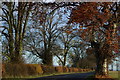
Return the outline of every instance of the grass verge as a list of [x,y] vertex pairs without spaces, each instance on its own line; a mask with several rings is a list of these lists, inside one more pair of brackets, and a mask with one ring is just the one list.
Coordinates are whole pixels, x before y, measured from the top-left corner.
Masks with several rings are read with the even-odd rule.
[[[120,80],[120,71],[109,71],[109,74],[110,78],[104,78],[104,80]],[[95,77],[94,75],[89,75],[91,76],[88,76],[86,80],[96,80]],[[101,78],[97,79],[97,80],[101,79],[99,80],[102,80],[102,78],[100,79]]]
[[113,78],[120,80],[120,71],[109,71],[109,76],[111,76]]

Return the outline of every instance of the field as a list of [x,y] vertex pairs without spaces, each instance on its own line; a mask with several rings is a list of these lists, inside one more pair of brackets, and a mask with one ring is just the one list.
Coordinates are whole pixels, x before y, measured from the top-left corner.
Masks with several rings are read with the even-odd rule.
[[120,71],[109,71],[109,75],[113,78],[119,78],[119,80],[120,80]]

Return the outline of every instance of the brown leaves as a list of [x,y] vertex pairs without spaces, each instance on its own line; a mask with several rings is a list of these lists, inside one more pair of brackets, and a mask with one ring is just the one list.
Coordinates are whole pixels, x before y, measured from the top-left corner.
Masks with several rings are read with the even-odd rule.
[[67,31],[69,30],[65,31],[67,34],[71,34],[73,32],[71,31]]
[[[109,21],[108,20],[112,19],[111,18],[111,14],[112,15],[110,11],[110,7],[112,3],[99,3],[93,2],[95,3],[83,3],[72,10],[71,17],[70,15],[71,23],[78,23],[83,26],[79,26],[79,30],[78,30],[81,34],[80,36],[83,40],[88,39],[98,39],[96,40],[101,42],[104,41],[106,42],[104,43],[110,46],[113,46],[114,44],[114,48],[118,49],[117,46],[118,48],[117,43],[117,41],[114,41],[112,36],[117,34],[113,34],[113,29],[112,27],[114,26],[110,25],[114,23],[110,23],[109,23]],[[102,26],[106,24],[106,22],[108,22],[109,24],[108,26]],[[107,48],[106,46],[104,50],[108,49]],[[84,28],[86,29],[83,29]]]
[[[90,3],[83,3],[79,6],[76,8],[72,10],[71,19],[72,24],[74,22],[87,25],[93,23],[94,22],[95,23],[102,24],[106,22],[109,18],[109,13],[110,15],[109,11],[110,12],[108,8],[108,6],[111,4],[107,3],[95,3],[97,2],[92,3],[88,2]],[[106,8],[103,10],[102,12],[102,8]],[[94,24],[92,25],[96,25],[98,24]]]
[[[75,9],[74,8],[71,15],[71,19],[74,20],[74,22],[76,22],[76,23],[81,23],[84,22],[85,24],[86,20],[91,20],[93,18],[93,13],[96,13],[96,9],[94,7],[96,6],[95,3],[84,3],[82,4]],[[92,5],[94,5],[92,6]],[[94,6],[94,7],[93,6]],[[93,9],[94,8],[94,9]]]

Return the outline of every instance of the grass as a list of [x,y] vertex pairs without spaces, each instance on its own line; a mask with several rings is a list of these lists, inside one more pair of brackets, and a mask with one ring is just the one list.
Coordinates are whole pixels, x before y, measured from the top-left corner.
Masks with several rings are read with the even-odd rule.
[[119,78],[119,80],[120,80],[120,71],[109,71],[109,75],[113,78]]
[[[109,76],[115,79],[116,80],[116,79],[119,80],[120,80],[120,71],[109,71]],[[94,76],[95,75],[91,75],[87,77],[87,80],[93,80]]]

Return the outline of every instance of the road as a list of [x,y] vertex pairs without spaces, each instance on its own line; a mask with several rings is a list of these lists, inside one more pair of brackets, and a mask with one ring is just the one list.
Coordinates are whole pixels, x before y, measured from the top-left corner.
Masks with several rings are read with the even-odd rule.
[[86,80],[87,77],[95,73],[93,72],[89,72],[85,73],[76,73],[70,74],[58,75],[52,76],[42,77],[30,79],[26,79],[29,80]]

